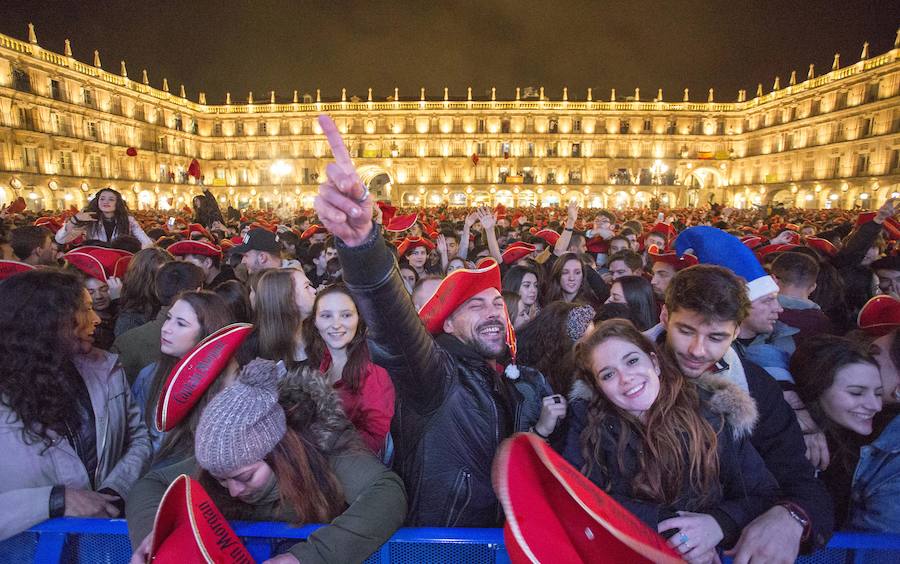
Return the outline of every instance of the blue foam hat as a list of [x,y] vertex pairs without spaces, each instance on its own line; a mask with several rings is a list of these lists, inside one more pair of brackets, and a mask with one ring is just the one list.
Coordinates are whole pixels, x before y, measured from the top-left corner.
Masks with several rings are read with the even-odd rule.
[[707,226],[695,226],[687,229],[680,233],[674,243],[674,247],[679,256],[689,249],[701,264],[709,264],[721,266],[730,270],[746,280],[748,296],[751,301],[780,290],[773,278],[767,274],[752,251],[736,237],[720,229]]

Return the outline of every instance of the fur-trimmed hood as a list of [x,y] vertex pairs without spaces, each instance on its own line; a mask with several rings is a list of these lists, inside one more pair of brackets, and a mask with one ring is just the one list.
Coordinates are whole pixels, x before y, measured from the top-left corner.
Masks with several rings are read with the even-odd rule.
[[279,384],[279,401],[285,411],[288,426],[316,444],[322,451],[327,452],[347,446],[349,441],[355,444],[359,440],[352,425],[347,418],[334,388],[327,384],[323,375],[320,371],[307,367],[302,367],[289,372]]
[[[712,374],[706,374],[693,381],[700,390],[700,398],[705,407],[714,414],[722,416],[732,428],[734,438],[738,439],[748,436],[753,430],[758,419],[758,410],[755,402],[748,392],[735,383],[720,375]],[[568,395],[569,401],[584,401],[588,403],[595,397],[595,393],[587,383],[580,379],[576,379]]]

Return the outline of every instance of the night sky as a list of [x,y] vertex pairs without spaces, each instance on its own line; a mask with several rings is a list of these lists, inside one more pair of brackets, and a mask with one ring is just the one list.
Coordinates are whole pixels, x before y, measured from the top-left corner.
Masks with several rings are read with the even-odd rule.
[[191,100],[202,90],[210,103],[221,103],[229,90],[234,102],[243,101],[251,89],[257,102],[274,89],[281,100],[290,98],[294,89],[312,94],[319,87],[326,99],[339,97],[341,88],[365,100],[367,87],[373,87],[376,99],[383,99],[399,86],[401,98],[418,98],[420,87],[425,87],[429,98],[440,99],[447,85],[453,97],[463,97],[471,84],[474,96],[483,96],[495,85],[499,99],[512,99],[516,86],[543,86],[550,99],[560,99],[563,86],[569,87],[569,100],[584,100],[587,87],[593,87],[595,99],[608,99],[612,87],[621,98],[641,87],[641,99],[650,100],[662,86],[665,100],[681,100],[683,87],[691,88],[691,100],[706,101],[708,87],[715,87],[717,101],[734,101],[740,87],[754,94],[759,81],[768,93],[777,74],[784,87],[793,68],[802,82],[811,62],[819,75],[830,70],[833,54],[840,51],[842,67],[858,61],[863,41],[869,41],[872,56],[891,49],[900,20],[900,2],[836,1],[764,1],[726,2],[704,1],[634,2],[426,1],[229,1],[185,0],[171,1],[65,1],[3,0],[0,4],[0,33],[26,40],[28,21],[35,23],[39,44],[62,54],[64,38],[71,38],[75,58],[91,64],[94,50],[99,48],[104,69],[119,73],[119,61],[126,60],[130,78],[140,80],[141,69],[148,68],[151,84],[159,89],[166,76],[174,93],[183,82]]

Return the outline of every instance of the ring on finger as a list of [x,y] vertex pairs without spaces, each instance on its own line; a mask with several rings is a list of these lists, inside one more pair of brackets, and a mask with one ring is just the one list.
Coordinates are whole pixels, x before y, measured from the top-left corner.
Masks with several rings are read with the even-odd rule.
[[360,182],[364,189],[362,196],[360,198],[356,199],[356,202],[361,204],[361,203],[365,202],[368,198],[370,193],[369,188],[365,183]]
[[688,535],[681,533],[679,537],[679,543],[681,544],[685,544],[687,543],[689,539]]

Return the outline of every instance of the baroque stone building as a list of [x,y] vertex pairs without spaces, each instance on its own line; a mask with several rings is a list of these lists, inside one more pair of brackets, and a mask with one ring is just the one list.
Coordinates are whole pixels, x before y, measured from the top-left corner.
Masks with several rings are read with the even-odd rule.
[[97,51],[91,65],[74,59],[67,39],[62,55],[42,47],[30,25],[27,42],[0,34],[0,204],[22,195],[33,209],[82,206],[96,189],[109,185],[124,193],[132,208],[181,207],[203,188],[186,172],[193,158],[200,163],[204,182],[222,202],[239,207],[310,206],[331,154],[314,118],[324,111],[335,117],[364,179],[378,196],[402,205],[471,204],[554,205],[574,198],[587,207],[622,207],[658,204],[668,207],[705,205],[712,201],[738,207],[771,203],[810,208],[872,208],[900,190],[900,30],[892,51],[871,57],[866,43],[859,59],[844,67],[836,54],[831,70],[819,75],[814,68],[754,93],[739,91],[736,102],[718,102],[712,88],[698,100],[686,90],[674,98],[659,91],[649,98],[636,90],[624,98],[613,91],[605,98],[589,90],[576,96],[563,87],[556,99],[542,87],[516,89],[515,95],[502,100],[492,88],[489,95],[426,95],[424,89],[409,99],[396,91],[386,99],[342,95],[333,99],[294,92],[291,100],[278,100],[274,92],[236,102],[228,93],[225,105],[208,105],[202,92],[197,103],[186,98],[183,84],[175,93],[164,78],[160,89],[150,86],[146,71],[130,77],[123,61],[116,74],[104,69]]

